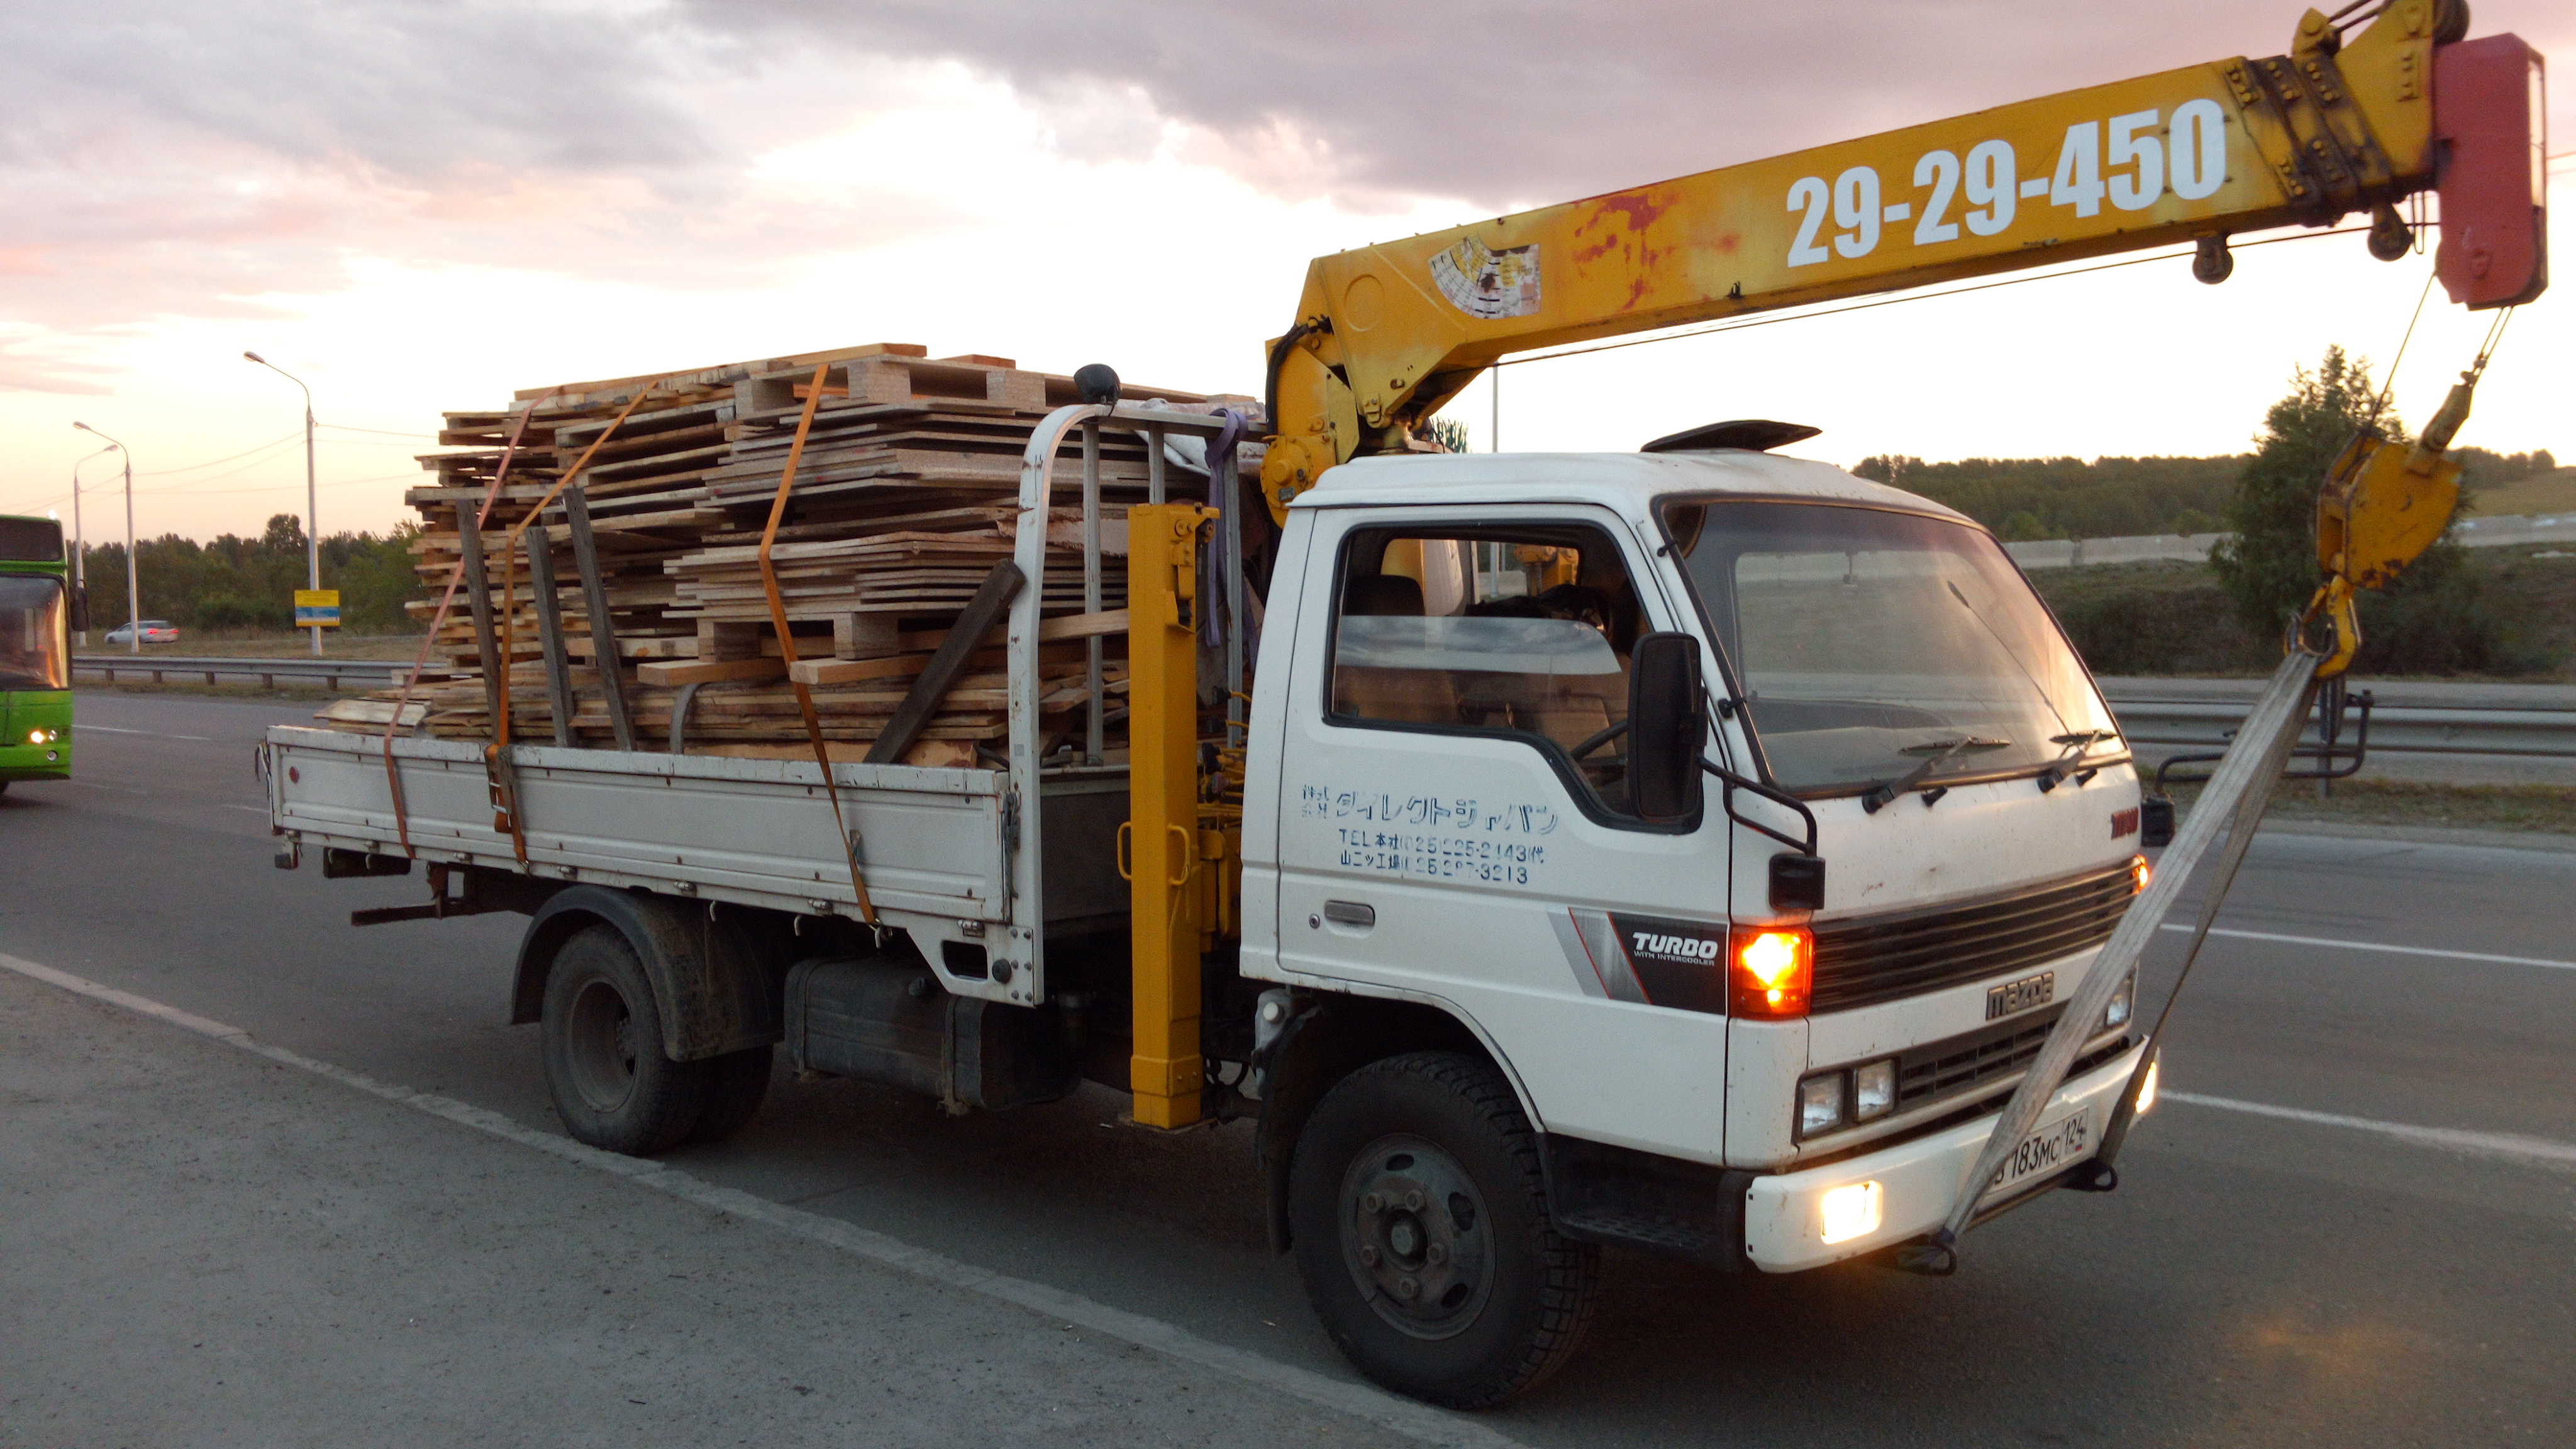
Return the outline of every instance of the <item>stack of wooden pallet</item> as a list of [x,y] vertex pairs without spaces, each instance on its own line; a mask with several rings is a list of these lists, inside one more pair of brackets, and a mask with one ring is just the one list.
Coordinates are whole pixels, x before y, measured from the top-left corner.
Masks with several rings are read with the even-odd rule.
[[[805,407],[815,408],[771,557],[798,658],[835,757],[860,757],[884,730],[966,603],[1016,544],[1020,458],[1035,422],[1079,395],[1071,378],[1020,370],[1009,359],[978,355],[931,359],[921,346],[880,344],[826,353],[520,392],[508,410],[448,413],[440,441],[460,450],[422,459],[436,481],[406,495],[424,522],[413,550],[426,593],[409,607],[427,624],[473,543],[483,556],[494,658],[504,675],[513,739],[540,744],[559,738],[538,574],[547,571],[565,653],[566,738],[583,745],[647,748],[793,757],[809,749],[759,567],[759,544]],[[1082,583],[1079,450],[1060,454],[1041,610],[1047,620],[1042,711],[1051,730],[1072,731],[1088,698],[1084,638],[1107,640],[1103,695],[1123,695],[1124,509],[1146,499],[1149,469],[1142,438],[1121,429],[1100,435],[1102,582],[1096,607]],[[495,724],[470,589],[461,585],[431,639],[432,665],[412,697],[429,706],[420,730],[453,738],[490,738]],[[1007,733],[999,638],[977,649],[903,757],[911,763],[970,763]],[[1123,395],[1198,410],[1220,404],[1251,412],[1252,400],[1128,386]],[[578,510],[556,501],[505,557],[509,534],[571,469]],[[1175,462],[1166,480],[1175,501],[1204,497],[1204,475]],[[588,552],[606,627],[597,629],[577,558]],[[609,640],[618,689],[611,690],[598,640]],[[363,714],[393,718],[393,690]],[[341,728],[368,725],[343,706]]]

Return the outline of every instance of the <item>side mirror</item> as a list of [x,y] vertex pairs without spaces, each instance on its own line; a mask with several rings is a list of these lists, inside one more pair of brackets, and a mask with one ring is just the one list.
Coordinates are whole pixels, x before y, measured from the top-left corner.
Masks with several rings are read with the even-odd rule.
[[1628,718],[1630,738],[1628,776],[1634,812],[1640,819],[1653,824],[1675,824],[1696,816],[1702,808],[1702,766],[1707,726],[1698,641],[1688,633],[1655,631],[1638,638],[1632,651]]
[[69,589],[68,612],[68,628],[73,633],[85,632],[90,628],[89,601],[85,585],[74,585]]

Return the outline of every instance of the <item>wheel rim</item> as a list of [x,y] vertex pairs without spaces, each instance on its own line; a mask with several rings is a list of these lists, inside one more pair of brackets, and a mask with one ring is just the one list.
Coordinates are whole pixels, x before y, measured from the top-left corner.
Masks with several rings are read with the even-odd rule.
[[595,979],[584,984],[575,996],[568,1022],[568,1057],[573,1085],[587,1106],[604,1113],[617,1109],[633,1089],[638,1054],[634,1017],[623,995],[607,980]]
[[1490,1216],[1475,1181],[1450,1153],[1423,1138],[1400,1134],[1379,1139],[1356,1157],[1344,1177],[1341,1199],[1342,1247],[1347,1266],[1368,1305],[1387,1323],[1414,1337],[1441,1340],[1463,1331],[1475,1321],[1491,1294],[1494,1274]]

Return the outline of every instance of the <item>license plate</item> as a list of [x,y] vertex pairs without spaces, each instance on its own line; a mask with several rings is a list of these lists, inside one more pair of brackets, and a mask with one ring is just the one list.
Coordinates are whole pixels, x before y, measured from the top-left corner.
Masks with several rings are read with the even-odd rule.
[[2042,1126],[2024,1139],[2006,1159],[1988,1191],[2004,1191],[2027,1180],[2059,1171],[2092,1155],[2098,1145],[2093,1130],[2092,1113],[2089,1107],[2058,1122]]
[[2040,973],[1990,988],[1986,997],[1986,1019],[1991,1021],[2022,1012],[2047,1003],[2053,999],[2054,985],[2054,971]]

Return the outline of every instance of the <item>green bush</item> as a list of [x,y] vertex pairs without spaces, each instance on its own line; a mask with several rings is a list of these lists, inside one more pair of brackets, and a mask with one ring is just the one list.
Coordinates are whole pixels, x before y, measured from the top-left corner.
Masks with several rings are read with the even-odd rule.
[[[2242,469],[2225,519],[2234,536],[2215,546],[2210,561],[2248,633],[2278,638],[2290,619],[2308,604],[2322,576],[2316,555],[2314,520],[2317,492],[2335,458],[2372,416],[2375,397],[2366,362],[2349,360],[2340,347],[2329,346],[2318,370],[2295,369],[2290,393],[2269,408],[2256,451]],[[2383,435],[2402,442],[2408,436],[2394,414],[2382,414],[2376,424]]]

